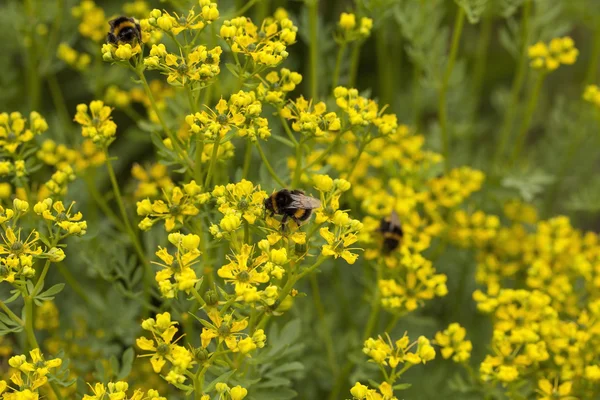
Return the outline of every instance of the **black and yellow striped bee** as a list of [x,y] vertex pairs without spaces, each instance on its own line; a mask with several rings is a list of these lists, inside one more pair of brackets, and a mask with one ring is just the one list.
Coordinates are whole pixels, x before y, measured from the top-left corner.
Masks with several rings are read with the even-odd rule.
[[381,234],[383,238],[383,252],[387,254],[395,250],[399,245],[403,236],[403,231],[401,225],[400,220],[396,212],[392,211],[391,216],[382,218],[379,229],[378,230]]
[[307,196],[300,190],[293,190],[284,189],[275,192],[268,198],[264,202],[265,209],[270,212],[272,217],[274,214],[283,215],[281,222],[282,226],[282,230],[284,230],[288,218],[292,219],[299,226],[304,221],[308,220],[312,214],[312,210],[321,207],[321,202],[313,197]]
[[109,21],[110,29],[109,33],[107,35],[107,42],[113,44],[127,44],[125,43],[133,44],[141,41],[141,29],[139,23],[132,17],[121,16]]

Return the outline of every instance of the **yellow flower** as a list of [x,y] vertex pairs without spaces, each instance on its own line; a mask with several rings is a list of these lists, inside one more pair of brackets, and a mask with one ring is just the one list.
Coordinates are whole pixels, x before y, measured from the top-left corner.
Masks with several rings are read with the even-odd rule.
[[458,363],[467,361],[470,357],[472,346],[471,341],[465,340],[466,330],[457,323],[453,323],[448,326],[448,328],[442,332],[437,332],[435,336],[435,343],[442,347],[441,353],[444,359],[452,357],[453,361],[458,362]]
[[253,249],[250,245],[244,244],[239,253],[232,256],[227,256],[230,263],[220,268],[216,273],[227,282],[235,284],[235,292],[238,296],[242,296],[248,290],[263,283],[267,283],[270,279],[269,275],[261,270],[261,266],[267,261],[267,257],[261,256],[251,261]]
[[354,14],[350,13],[343,13],[340,15],[340,19],[338,23],[338,24],[342,29],[347,30],[352,30],[356,25],[356,18]]
[[178,290],[188,293],[198,281],[196,274],[192,266],[198,262],[197,259],[202,253],[197,249],[200,243],[200,237],[193,234],[184,235],[177,232],[169,235],[169,241],[176,246],[177,250],[174,258],[166,249],[160,247],[156,254],[164,263],[152,262],[164,268],[157,272],[155,278],[163,295],[167,298],[174,298]]
[[85,104],[78,104],[77,111],[74,120],[82,126],[82,136],[86,138],[90,138],[95,144],[101,147],[108,146],[115,138],[117,125],[112,121],[111,112],[111,107],[105,106],[103,102],[99,100],[95,100],[90,103],[89,107]]
[[558,387],[558,380],[556,381],[554,386],[548,379],[541,379],[538,383],[538,388],[536,391],[541,395],[537,398],[540,400],[567,399],[573,398],[570,395],[572,387],[572,382],[568,381],[563,383]]
[[225,341],[226,347],[234,352],[239,352],[238,343],[239,338],[242,334],[241,332],[248,326],[248,322],[246,319],[238,320],[233,320],[233,316],[229,314],[222,317],[217,309],[210,309],[207,313],[212,323],[207,322],[209,327],[203,327],[201,335],[202,348],[208,347],[212,340],[212,339],[217,338],[220,343]]

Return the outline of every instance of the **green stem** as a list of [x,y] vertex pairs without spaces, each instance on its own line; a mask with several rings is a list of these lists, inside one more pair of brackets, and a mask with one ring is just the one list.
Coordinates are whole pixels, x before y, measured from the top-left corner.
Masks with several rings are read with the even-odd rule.
[[187,154],[181,147],[178,139],[174,133],[169,129],[162,114],[157,105],[153,95],[151,91],[143,70],[134,69],[140,79],[150,103],[153,110],[155,112],[164,131],[170,140],[173,147],[179,156],[186,164],[190,170],[193,170],[193,165]]
[[355,83],[359,65],[360,58],[360,54],[362,43],[361,41],[357,41],[353,46],[350,58],[350,66],[349,77],[347,87],[355,87]]
[[379,313],[381,306],[379,286],[379,282],[382,278],[382,261],[377,263],[376,270],[376,275],[375,290],[372,298],[370,307],[371,311],[369,315],[369,319],[365,328],[363,335],[363,340],[368,339],[372,333],[378,321]]
[[450,142],[450,134],[448,130],[448,122],[446,98],[449,81],[453,70],[457,55],[464,23],[465,16],[465,12],[463,8],[459,6],[456,17],[449,58],[443,78],[439,95],[439,102],[438,106],[439,110],[439,121],[441,130],[443,147],[444,163],[447,172],[450,168],[450,156],[449,152]]
[[219,138],[215,138],[213,145],[212,153],[208,171],[207,174],[204,185],[205,188],[208,188],[211,182],[212,177],[216,164],[218,157],[218,152],[220,144],[220,136]]
[[86,173],[85,180],[88,188],[88,192],[92,195],[92,197],[98,206],[104,213],[113,223],[117,228],[123,232],[127,233],[125,226],[119,218],[108,205],[106,201],[98,191],[92,177]]
[[35,297],[38,294],[41,289],[50,266],[50,261],[51,260],[47,259],[42,270],[41,274],[36,283],[33,291],[31,295]]
[[256,2],[258,0],[251,0],[247,2],[246,3],[242,8],[241,8],[235,12],[235,16],[240,16],[247,12]]
[[498,163],[503,156],[505,148],[508,142],[513,125],[515,116],[519,105],[519,95],[523,87],[527,70],[527,62],[528,56],[527,51],[529,43],[530,20],[531,12],[531,6],[532,0],[526,0],[524,4],[522,20],[521,21],[521,49],[518,62],[517,69],[512,85],[510,99],[508,103],[508,107],[504,116],[498,144],[493,159],[493,167]]
[[62,276],[65,280],[67,284],[71,287],[76,294],[81,297],[83,301],[87,304],[91,304],[90,300],[87,294],[83,288],[79,284],[77,280],[63,263],[57,263],[57,267],[58,271]]
[[280,120],[284,129],[290,140],[291,141],[297,146],[298,144],[298,142],[294,136],[292,132],[286,119],[279,113]]
[[310,91],[313,102],[317,101],[318,97],[318,60],[319,50],[318,46],[319,42],[318,35],[318,0],[309,0],[307,1],[309,16],[309,26],[310,48]]
[[29,345],[32,350],[40,347],[35,336],[33,325],[33,300],[32,295],[29,294],[24,296],[25,314],[25,331]]
[[346,178],[349,182],[357,166],[361,156],[365,149],[368,143],[369,142],[363,141],[362,141],[359,147],[359,150],[357,155],[350,169],[349,168],[348,174]]
[[335,67],[333,75],[332,85],[334,89],[338,86],[339,77],[340,75],[341,65],[346,47],[347,47],[347,43],[346,42],[342,42],[338,50]]
[[525,142],[530,125],[538,100],[546,73],[544,70],[538,76],[533,90],[529,99],[524,117],[517,136],[511,162],[511,165],[515,163],[521,152],[523,146]]
[[474,102],[472,114],[474,118],[478,110],[481,99],[481,89],[483,82],[487,57],[487,53],[489,46],[493,25],[493,16],[492,12],[487,12],[484,16],[477,46],[473,76],[473,84]]
[[262,149],[259,141],[257,140],[255,143],[258,150],[261,158],[267,170],[271,176],[281,187],[285,187],[287,186],[278,176],[270,164],[264,153]]
[[195,288],[192,288],[191,291],[194,297],[202,307],[206,306],[206,302],[205,301]]
[[596,81],[597,76],[598,64],[600,57],[600,26],[596,22],[596,29],[593,38],[592,53],[590,56],[590,60],[587,71],[585,76],[584,85],[590,84]]
[[242,175],[242,178],[245,179],[248,177],[251,161],[252,159],[252,145],[250,141],[247,141],[246,144],[245,154],[244,159]]
[[[391,108],[393,108],[393,89],[399,86],[399,83],[395,83],[395,78],[402,75],[392,73],[392,68],[394,68],[395,60],[391,57],[389,57],[389,51],[386,34],[385,22],[381,20],[381,24],[379,28],[375,33],[375,42],[377,58],[378,79],[379,87],[379,94],[382,104],[390,104]],[[402,40],[400,34],[397,40]],[[401,51],[398,56],[401,56]]]
[[10,319],[22,326],[25,326],[25,322],[20,318],[13,312],[8,307],[3,301],[0,301],[0,308],[8,315]]
[[[50,74],[47,78],[47,82],[54,105],[58,113],[59,118],[64,131],[67,131],[71,123],[71,118],[67,108],[65,100],[55,74]],[[64,132],[60,134],[64,136]]]
[[328,147],[314,160],[308,164],[304,167],[304,172],[313,166],[318,164],[326,158],[337,146],[345,132],[342,133],[340,133],[336,134],[336,137]]
[[386,327],[384,331],[385,332],[389,334],[390,333],[391,333],[397,324],[397,323],[401,317],[401,315],[397,314],[395,314]]
[[135,233],[131,224],[125,207],[123,201],[119,187],[113,167],[107,149],[105,152],[106,164],[113,191],[126,231],[129,235],[135,250],[140,260],[144,267],[145,277],[144,281],[145,287],[145,293],[148,298],[151,294],[152,276],[152,269],[146,257],[138,237]]
[[336,360],[334,348],[334,343],[331,331],[327,326],[327,323],[325,318],[326,314],[325,309],[322,303],[316,274],[311,274],[309,278],[310,280],[313,296],[315,308],[316,309],[323,335],[328,359],[333,376],[337,375],[339,371],[338,364]]
[[295,168],[291,184],[292,189],[297,188],[300,183],[301,178],[302,174],[303,154],[303,147],[305,141],[301,140],[296,147],[296,155],[295,153],[296,163]]

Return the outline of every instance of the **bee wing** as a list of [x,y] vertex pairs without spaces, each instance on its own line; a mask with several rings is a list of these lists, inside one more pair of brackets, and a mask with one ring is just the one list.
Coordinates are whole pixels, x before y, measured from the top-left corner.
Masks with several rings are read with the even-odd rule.
[[394,211],[392,211],[390,218],[390,227],[392,228],[396,227],[400,228],[401,226],[400,218],[399,218],[398,214]]
[[315,209],[321,207],[321,203],[318,199],[308,196],[296,194],[290,194],[292,201],[286,208],[291,209],[301,208],[302,209]]

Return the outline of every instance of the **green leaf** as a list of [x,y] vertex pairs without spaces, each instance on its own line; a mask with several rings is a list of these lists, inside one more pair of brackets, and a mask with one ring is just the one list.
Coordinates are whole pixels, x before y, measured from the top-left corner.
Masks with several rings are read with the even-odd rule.
[[230,63],[226,63],[225,65],[228,70],[236,77],[239,77],[238,65]]
[[204,389],[205,392],[209,392],[213,390],[216,384],[221,382],[226,383],[229,379],[236,371],[237,370],[231,370],[224,373],[216,378],[207,385]]
[[405,390],[411,387],[413,385],[410,383],[401,383],[393,386],[393,389],[398,390]]
[[473,24],[479,22],[481,16],[484,12],[490,0],[455,0],[459,7],[463,8],[470,23]]
[[134,356],[134,352],[133,348],[129,347],[123,354],[121,362],[121,368],[117,377],[120,380],[125,378],[129,375],[131,371],[133,366]]
[[59,283],[49,288],[49,289],[42,293],[36,296],[36,299],[45,300],[52,300],[56,294],[60,293],[63,289],[64,289],[65,285],[64,283]]

